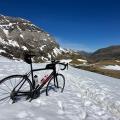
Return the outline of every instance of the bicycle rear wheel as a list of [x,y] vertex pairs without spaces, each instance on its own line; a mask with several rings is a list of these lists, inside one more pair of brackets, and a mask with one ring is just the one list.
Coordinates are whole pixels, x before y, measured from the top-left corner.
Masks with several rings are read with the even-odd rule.
[[[55,92],[63,92],[65,85],[65,77],[61,74],[57,74],[55,81],[54,78],[49,81],[46,88],[46,95],[49,96],[47,95],[52,94]],[[49,91],[49,94],[48,93]]]
[[0,83],[0,104],[3,103],[13,103],[17,101],[22,99],[22,98],[26,99],[30,94],[32,90],[32,87],[31,82],[28,78],[27,80],[23,75],[14,75],[7,77],[1,80]]

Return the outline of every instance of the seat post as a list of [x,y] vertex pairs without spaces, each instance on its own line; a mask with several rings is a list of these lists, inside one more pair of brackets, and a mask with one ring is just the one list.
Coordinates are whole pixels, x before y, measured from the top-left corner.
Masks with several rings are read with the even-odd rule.
[[[31,65],[30,63],[31,70],[31,74],[33,86],[34,89],[35,83],[33,73],[33,71],[32,60],[31,61]],[[31,57],[29,58],[31,59]]]

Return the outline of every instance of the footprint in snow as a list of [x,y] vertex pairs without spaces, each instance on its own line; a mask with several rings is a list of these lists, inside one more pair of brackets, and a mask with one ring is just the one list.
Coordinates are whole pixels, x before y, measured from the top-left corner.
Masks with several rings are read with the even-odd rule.
[[62,101],[58,101],[58,108],[59,106],[58,114],[63,115],[64,113],[64,107]]
[[88,107],[92,105],[92,102],[87,100],[84,102],[84,105]]
[[18,113],[16,117],[20,119],[26,118],[29,119],[29,117],[34,117],[35,116],[32,111],[27,111],[29,112],[23,111],[19,113]]
[[81,94],[77,93],[77,95],[76,93],[77,97],[81,98]]
[[37,99],[32,102],[33,106],[38,107],[41,105],[46,105],[46,104],[43,100]]
[[72,103],[76,102],[73,100],[72,100],[68,100]]
[[37,117],[39,118],[35,118],[35,120],[46,120],[46,119],[42,117]]
[[21,111],[23,112],[18,113],[16,117],[22,119],[27,117],[28,115],[26,111]]

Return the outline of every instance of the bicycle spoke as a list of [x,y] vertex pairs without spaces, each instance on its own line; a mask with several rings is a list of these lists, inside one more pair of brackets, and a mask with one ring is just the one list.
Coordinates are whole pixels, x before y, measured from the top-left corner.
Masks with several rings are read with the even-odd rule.
[[18,91],[22,88],[23,90],[23,86],[26,80],[23,81],[23,79],[19,84],[20,86],[17,91]]
[[3,104],[7,103],[8,100],[10,100],[10,97],[8,97],[9,99],[6,98],[4,101],[1,101],[1,105],[2,104],[5,103]]
[[9,98],[9,99],[4,102],[8,103],[10,103],[8,102],[12,99]]
[[9,93],[2,93],[4,94],[0,94],[0,96],[7,94]]
[[16,78],[15,80],[14,89],[16,85]]
[[6,86],[7,86],[7,88],[11,91],[12,91],[8,86],[9,85],[4,84],[6,83],[2,83]]
[[[22,83],[24,79],[22,79],[15,87],[14,89],[16,89],[21,83],[24,84]],[[19,90],[21,86],[20,86],[18,90]]]
[[13,86],[11,80],[10,79],[10,83],[13,88]]
[[[15,80],[14,88],[15,88],[17,83],[17,86],[20,82],[21,84],[22,79],[18,84],[16,81],[16,77]],[[19,77],[18,82],[20,79]]]
[[0,99],[0,101],[4,100],[5,99],[10,97],[11,96],[7,96],[7,97]]
[[10,92],[2,88],[0,88],[0,89],[9,93],[10,93]]

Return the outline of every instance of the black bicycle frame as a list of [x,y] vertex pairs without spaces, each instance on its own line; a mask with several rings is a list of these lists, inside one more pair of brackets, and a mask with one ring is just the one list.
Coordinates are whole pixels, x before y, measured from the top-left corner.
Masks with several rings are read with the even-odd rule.
[[[56,66],[53,67],[55,68],[43,68],[37,69],[33,69],[32,64],[33,63],[30,64],[31,70],[27,75],[28,76],[30,76],[31,74],[32,80],[32,86],[34,90],[35,88],[34,74],[33,73],[38,71],[47,70],[53,70],[53,71],[48,77],[48,81],[51,80],[53,78],[54,78],[54,83],[55,82],[58,82],[55,80],[56,78]],[[39,90],[44,86],[47,82],[46,83],[40,86],[39,85]],[[58,84],[59,83],[57,83],[57,84]],[[51,78],[51,79],[50,79],[50,78]]]
[[[22,88],[23,85],[26,81],[27,79],[28,81],[30,74],[32,78],[31,82],[33,95],[34,95],[34,91],[37,92],[35,91],[40,91],[44,85],[48,82],[49,85],[49,80],[50,82],[53,78],[54,80],[54,85],[58,87],[58,83],[57,76],[58,75],[56,71],[56,63],[54,63],[46,65],[46,67],[44,68],[37,69],[33,69],[32,62],[30,64],[30,68],[31,68],[30,72],[26,73],[28,74],[23,75],[23,79],[21,80],[17,86],[16,85],[12,92],[11,97],[11,99],[15,100],[14,99],[15,96],[29,95],[29,93],[31,97],[33,97],[29,91],[28,92],[26,91],[27,92],[22,91],[18,91]],[[51,74],[45,79],[41,85],[35,86],[34,74],[33,73],[38,71],[42,71],[43,70],[52,70]],[[14,90],[20,85],[19,89],[16,91]],[[60,70],[64,70],[66,68],[66,64],[65,67],[62,69]],[[46,94],[47,96],[47,91]],[[64,65],[63,63],[62,65]]]

